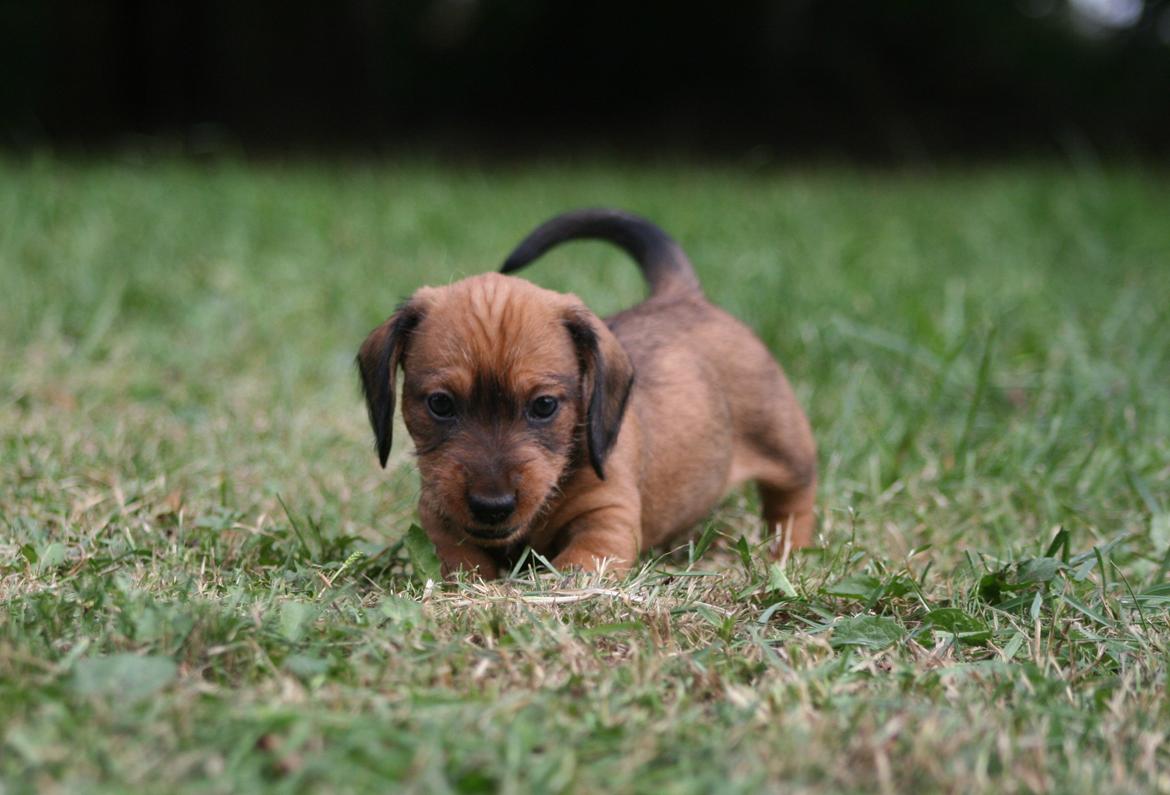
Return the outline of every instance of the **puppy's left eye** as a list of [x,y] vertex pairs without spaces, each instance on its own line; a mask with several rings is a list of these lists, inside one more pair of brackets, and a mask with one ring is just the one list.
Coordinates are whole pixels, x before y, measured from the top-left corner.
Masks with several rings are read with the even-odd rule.
[[551,396],[540,396],[533,400],[529,406],[528,413],[531,418],[538,420],[546,420],[552,417],[556,412],[559,406],[557,399]]
[[455,405],[454,401],[450,395],[444,392],[437,392],[429,395],[426,400],[427,407],[433,417],[439,420],[449,420],[455,417]]

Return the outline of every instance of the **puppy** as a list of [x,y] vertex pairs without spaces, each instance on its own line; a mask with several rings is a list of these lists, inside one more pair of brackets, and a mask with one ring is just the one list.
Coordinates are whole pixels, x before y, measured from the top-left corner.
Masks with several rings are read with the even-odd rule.
[[810,544],[817,476],[815,444],[809,425],[779,365],[747,327],[705,299],[693,268],[680,247],[654,224],[633,215],[613,210],[580,210],[555,217],[532,232],[504,262],[502,273],[515,272],[561,242],[585,238],[608,240],[633,256],[650,287],[645,301],[603,322],[575,296],[548,291],[513,276],[487,273],[443,287],[422,287],[366,338],[357,364],[382,467],[391,448],[397,370],[403,371],[402,412],[414,443],[422,482],[418,514],[448,574],[464,569],[492,579],[528,545],[562,569],[626,571],[645,548],[669,544],[700,522],[731,488],[750,479],[758,484],[764,518],[783,552]]

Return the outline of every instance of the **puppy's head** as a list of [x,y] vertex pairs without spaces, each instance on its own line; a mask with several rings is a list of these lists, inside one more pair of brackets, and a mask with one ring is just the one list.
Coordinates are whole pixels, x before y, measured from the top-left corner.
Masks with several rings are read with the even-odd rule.
[[403,370],[402,409],[406,426],[415,443],[422,480],[421,500],[452,529],[463,533],[482,546],[501,546],[520,541],[562,481],[587,454],[589,465],[604,479],[604,463],[619,431],[633,376],[629,358],[609,329],[575,297],[545,290],[521,279],[492,273],[466,279],[444,288],[422,288],[366,339],[357,358],[380,459],[384,467],[391,447],[397,369]]

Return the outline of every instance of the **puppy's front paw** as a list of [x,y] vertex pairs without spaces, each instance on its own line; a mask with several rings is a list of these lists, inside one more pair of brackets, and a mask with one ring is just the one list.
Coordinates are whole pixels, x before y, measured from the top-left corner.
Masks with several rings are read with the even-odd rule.
[[452,580],[461,575],[474,579],[493,580],[499,577],[498,567],[494,562],[485,564],[486,563],[471,564],[466,561],[460,561],[449,563],[443,560],[441,568],[442,576],[447,580]]
[[569,548],[553,559],[552,564],[561,574],[586,573],[601,573],[618,577],[624,575],[629,569],[633,561],[621,558],[614,554],[601,554],[588,550],[576,550]]
[[460,573],[486,580],[496,579],[499,575],[499,568],[495,559],[483,550],[470,544],[453,542],[444,535],[432,536],[441,565],[441,572],[444,578],[450,580]]

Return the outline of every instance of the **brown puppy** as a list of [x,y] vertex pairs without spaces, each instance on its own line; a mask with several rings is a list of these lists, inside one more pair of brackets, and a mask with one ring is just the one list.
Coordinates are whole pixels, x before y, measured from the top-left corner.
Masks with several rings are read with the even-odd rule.
[[811,429],[780,367],[749,329],[705,299],[689,260],[675,242],[645,219],[613,210],[584,210],[558,216],[537,229],[516,248],[501,270],[516,271],[562,241],[598,237],[620,246],[637,261],[651,288],[647,300],[603,322],[574,296],[548,291],[516,277],[486,273],[443,287],[422,287],[365,340],[357,359],[382,466],[390,450],[398,367],[404,371],[402,401],[405,424],[415,443],[421,477],[420,518],[448,573],[462,568],[492,579],[527,544],[558,566],[625,571],[643,549],[669,543],[701,521],[732,487],[749,479],[758,482],[766,523],[779,534],[781,551],[810,544],[816,483],[816,453]]

